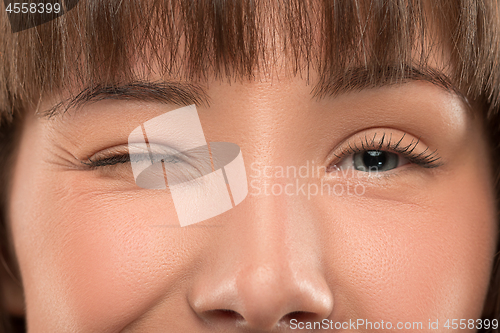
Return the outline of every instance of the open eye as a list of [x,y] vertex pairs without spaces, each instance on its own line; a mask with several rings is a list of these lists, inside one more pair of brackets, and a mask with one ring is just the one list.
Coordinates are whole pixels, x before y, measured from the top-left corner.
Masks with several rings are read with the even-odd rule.
[[328,166],[330,170],[343,170],[350,169],[362,172],[386,172],[403,166],[407,164],[414,164],[424,168],[434,168],[441,165],[440,158],[436,150],[431,149],[418,139],[404,132],[392,130],[389,133],[383,132],[379,135],[375,132],[362,132],[355,135],[345,142],[337,149],[338,153],[334,153],[336,160],[336,164]]
[[408,159],[396,153],[382,150],[366,150],[354,153],[343,158],[336,166],[340,169],[347,169],[351,168],[363,172],[381,172],[388,171],[407,164],[411,162]]

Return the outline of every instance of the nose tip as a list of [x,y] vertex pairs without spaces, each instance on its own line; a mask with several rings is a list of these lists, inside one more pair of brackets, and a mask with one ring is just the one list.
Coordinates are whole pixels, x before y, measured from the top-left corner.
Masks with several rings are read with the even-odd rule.
[[190,302],[193,309],[199,317],[209,322],[213,325],[234,326],[263,331],[271,331],[279,327],[287,327],[292,319],[311,321],[319,321],[330,316],[333,310],[333,296],[327,284],[319,274],[291,272],[285,275],[282,270],[267,266],[261,266],[254,269],[243,270],[236,274],[236,278],[219,281],[216,285],[210,284],[200,285],[191,292]]

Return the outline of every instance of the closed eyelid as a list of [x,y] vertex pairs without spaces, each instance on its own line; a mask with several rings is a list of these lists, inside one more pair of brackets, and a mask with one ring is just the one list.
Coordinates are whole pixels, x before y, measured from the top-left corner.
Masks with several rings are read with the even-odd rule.
[[[149,150],[143,148],[141,144],[136,145],[132,144],[124,144],[105,149],[98,152],[81,161],[81,163],[92,168],[111,165],[128,163],[131,162],[131,156],[134,156],[134,160],[141,160],[140,156],[144,156],[143,160],[153,160],[157,161],[164,160],[165,162],[176,161],[180,160],[180,153],[174,149],[160,144],[151,143]],[[133,147],[134,152],[131,154],[130,147]]]

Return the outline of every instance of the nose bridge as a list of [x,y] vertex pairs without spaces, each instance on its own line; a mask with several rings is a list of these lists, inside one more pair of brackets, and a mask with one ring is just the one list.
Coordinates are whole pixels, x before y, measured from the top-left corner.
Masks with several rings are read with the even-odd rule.
[[308,195],[308,185],[312,184],[318,188],[317,179],[300,177],[296,171],[300,169],[301,165],[290,165],[294,171],[285,171],[287,166],[272,161],[268,164],[258,163],[258,171],[250,175],[250,187],[249,194],[242,211],[238,222],[228,222],[235,228],[234,232],[241,234],[242,241],[236,244],[238,248],[234,250],[248,263],[254,263],[251,265],[270,265],[288,274],[295,266],[299,266],[303,269],[315,265],[319,265],[321,225],[317,221],[317,211],[314,207],[316,197]]
[[[317,237],[319,232],[311,203],[306,196],[298,195],[288,188],[293,195],[287,195],[283,190],[287,185],[296,186],[295,180],[283,178],[267,180],[264,186],[277,190],[250,196],[246,208],[247,212],[244,217],[245,223],[238,223],[238,227],[243,234],[244,242],[237,245],[241,251],[240,255],[245,257],[249,263],[256,259],[259,263],[268,263],[283,269],[288,269],[292,266],[298,264],[302,266],[313,264],[315,258],[319,255]],[[302,261],[307,258],[307,262]]]
[[276,284],[281,283],[292,275],[294,253],[297,248],[294,243],[299,240],[293,238],[291,231],[292,227],[289,214],[287,198],[269,195],[271,196],[256,196],[248,204],[250,211],[246,216],[245,222],[240,224],[242,239],[235,250],[239,258],[240,269],[236,274],[240,290],[248,290],[243,287],[249,284],[263,291],[267,288],[276,288]]

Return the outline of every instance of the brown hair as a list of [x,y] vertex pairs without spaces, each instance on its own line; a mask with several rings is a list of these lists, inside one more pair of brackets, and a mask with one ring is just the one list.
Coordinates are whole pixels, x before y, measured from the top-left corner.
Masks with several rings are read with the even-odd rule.
[[[7,237],[5,208],[8,198],[8,156],[14,156],[15,137],[22,112],[36,109],[40,97],[64,90],[100,85],[112,85],[137,78],[142,70],[149,70],[154,63],[163,74],[190,80],[202,80],[211,75],[224,79],[254,79],[255,69],[266,69],[267,64],[277,60],[275,50],[282,49],[287,58],[287,65],[291,75],[306,74],[310,68],[316,68],[321,82],[340,82],[344,85],[352,84],[350,68],[361,65],[370,71],[374,86],[380,80],[396,83],[405,81],[410,72],[425,68],[433,51],[445,51],[449,57],[450,75],[448,84],[482,107],[480,111],[486,122],[493,152],[496,188],[500,194],[498,159],[500,155],[500,5],[497,1],[481,0],[414,1],[410,0],[353,0],[281,1],[259,0],[142,1],[130,0],[82,0],[75,9],[48,23],[15,34],[11,32],[5,10],[0,16],[0,174],[2,187],[0,191],[0,237]],[[495,265],[484,313],[485,318],[500,318],[500,258],[495,255]],[[1,239],[1,244],[7,244],[7,239]]]

